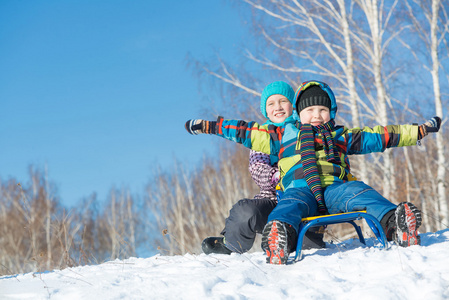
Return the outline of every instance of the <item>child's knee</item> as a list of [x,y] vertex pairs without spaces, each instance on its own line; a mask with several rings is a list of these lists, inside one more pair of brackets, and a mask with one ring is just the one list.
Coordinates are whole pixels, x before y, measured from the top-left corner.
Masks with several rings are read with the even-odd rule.
[[235,204],[233,206],[230,211],[230,215],[234,216],[235,217],[239,216],[239,219],[248,219],[252,217],[257,211],[256,203],[255,203],[253,199],[241,199]]

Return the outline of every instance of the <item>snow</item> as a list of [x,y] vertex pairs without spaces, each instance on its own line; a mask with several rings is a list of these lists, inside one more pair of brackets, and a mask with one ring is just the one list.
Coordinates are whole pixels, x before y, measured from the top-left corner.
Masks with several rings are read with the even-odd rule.
[[421,234],[422,245],[402,248],[390,243],[388,249],[383,249],[374,237],[366,239],[367,245],[363,245],[356,239],[347,240],[339,244],[328,244],[326,249],[303,251],[303,259],[297,262],[289,261],[287,265],[281,266],[266,264],[264,254],[260,252],[226,255],[200,255],[165,256],[157,255],[147,258],[133,258],[108,262],[98,265],[70,268],[39,273],[31,273],[0,277],[0,299],[171,299],[365,299],[449,299],[449,228],[438,232]]

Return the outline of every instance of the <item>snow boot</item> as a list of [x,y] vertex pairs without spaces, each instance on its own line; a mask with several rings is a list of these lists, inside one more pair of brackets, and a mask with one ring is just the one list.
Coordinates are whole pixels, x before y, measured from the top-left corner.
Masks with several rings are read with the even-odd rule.
[[297,238],[296,232],[291,225],[275,220],[274,220],[267,223],[263,230],[262,243],[262,249],[266,252],[267,256],[267,263],[274,264],[286,264],[288,259],[289,254],[290,254],[296,245],[295,241]]
[[202,241],[202,249],[205,254],[212,254],[210,253],[219,254],[225,254],[229,255],[233,252],[227,248],[224,243],[224,238],[222,237],[208,237]]
[[418,231],[418,227],[422,224],[422,214],[420,210],[413,204],[409,202],[403,202],[398,205],[395,211],[396,229],[396,241],[400,246],[405,247],[416,245],[420,245],[420,239]]
[[388,211],[381,220],[380,222],[385,233],[388,242],[389,241],[396,241],[396,229],[397,227],[396,222],[396,218],[395,214],[396,208],[392,210]]
[[324,235],[324,226],[319,226],[321,227],[313,227],[309,229],[306,233],[304,237],[302,248],[302,250],[318,249],[325,248],[325,242],[323,241]]

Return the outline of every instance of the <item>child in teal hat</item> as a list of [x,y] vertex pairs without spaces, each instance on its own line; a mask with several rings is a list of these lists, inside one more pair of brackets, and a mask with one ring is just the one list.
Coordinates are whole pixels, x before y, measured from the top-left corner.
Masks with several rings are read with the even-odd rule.
[[[264,153],[251,150],[249,157],[249,170],[252,177],[255,182],[260,188],[259,194],[255,195],[253,199],[241,199],[232,207],[225,221],[225,227],[220,234],[224,237],[209,237],[205,239],[202,244],[202,249],[204,253],[229,254],[233,252],[242,253],[246,252],[252,248],[257,234],[261,234],[267,222],[268,216],[277,204],[276,186],[279,181],[279,171],[277,167],[277,156],[271,156]],[[268,120],[263,124],[273,124],[277,126],[281,126],[286,122],[295,122],[298,118],[296,111],[294,111],[294,90],[288,83],[281,81],[276,81],[266,86],[262,93],[260,103],[261,112]],[[308,231],[305,237],[303,245],[304,249],[319,248],[324,247],[323,236],[316,227],[312,230]]]

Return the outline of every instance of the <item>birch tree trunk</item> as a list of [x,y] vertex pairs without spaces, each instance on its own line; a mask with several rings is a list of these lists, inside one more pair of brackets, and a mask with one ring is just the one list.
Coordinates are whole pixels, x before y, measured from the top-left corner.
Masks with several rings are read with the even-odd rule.
[[[432,0],[432,4],[431,33],[430,32],[431,40],[431,49],[430,47],[432,62],[432,68],[431,73],[433,81],[433,86],[435,98],[435,106],[436,114],[442,118],[444,118],[441,97],[439,75],[439,66],[440,64],[438,52],[438,38],[437,34],[438,28],[438,19],[440,3],[440,0]],[[443,136],[441,133],[436,135],[437,144],[438,166],[437,173],[438,193],[439,213],[440,211],[441,222],[438,229],[446,228],[449,224],[449,213],[447,201],[445,183],[446,169],[445,167],[446,163],[443,146]]]
[[[378,122],[385,127],[388,123],[387,102],[387,96],[382,76],[382,71],[383,57],[382,50],[384,29],[380,18],[383,12],[381,6],[380,8],[377,0],[359,0],[358,2],[366,17],[369,25],[371,38],[371,50],[367,52],[371,54],[371,69],[374,79],[374,84],[377,95],[375,108]],[[391,151],[387,151],[382,154],[383,160],[383,166],[382,170],[383,176],[383,196],[393,201],[394,199],[395,182],[394,169],[392,155]]]
[[46,221],[45,228],[46,232],[47,254],[47,259],[46,266],[49,270],[52,262],[52,253],[51,232],[51,213],[52,203],[50,197],[50,191],[48,177],[48,172],[46,168],[45,170],[45,184],[46,190],[45,194],[46,210]]
[[134,219],[135,219],[133,212],[133,204],[134,202],[128,190],[126,192],[126,205],[127,215],[126,219],[128,220],[128,229],[127,236],[129,237],[130,249],[128,256],[135,256],[136,254],[136,236],[135,223]]
[[108,226],[109,233],[111,240],[111,259],[115,259],[118,257],[119,251],[119,244],[117,230],[116,231],[117,225],[116,203],[117,202],[116,195],[115,191],[111,191],[111,201],[110,205],[111,213],[109,218],[110,218]]
[[[346,69],[345,67],[349,96],[350,109],[352,116],[352,127],[361,127],[358,103],[358,95],[356,89],[355,77],[354,70],[354,61],[351,38],[350,35],[351,35],[348,22],[345,4],[345,0],[338,0],[338,4],[340,9],[341,15],[341,20],[342,34],[344,38],[344,42],[346,51]],[[359,166],[360,180],[364,181],[367,184],[369,184],[369,179],[367,166],[365,158],[360,157],[357,162]]]
[[[426,61],[422,62],[424,68],[430,72],[432,79],[432,85],[434,94],[435,108],[436,115],[444,119],[444,111],[441,96],[440,67],[441,63],[440,59],[439,48],[441,43],[445,42],[445,36],[448,35],[448,16],[445,8],[448,1],[434,0],[431,1],[431,8],[419,1],[414,0],[411,2],[421,9],[425,17],[423,18],[417,18],[414,10],[409,2],[406,2],[410,17],[419,36],[424,43],[430,57],[430,64]],[[449,214],[448,201],[446,189],[446,171],[447,163],[444,152],[443,126],[438,134],[436,134],[437,162],[436,180],[437,184],[436,191],[437,199],[429,199],[429,201],[436,201],[440,220],[436,227],[437,230],[449,227]],[[412,48],[411,50],[415,57],[418,57]]]

